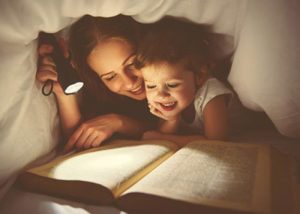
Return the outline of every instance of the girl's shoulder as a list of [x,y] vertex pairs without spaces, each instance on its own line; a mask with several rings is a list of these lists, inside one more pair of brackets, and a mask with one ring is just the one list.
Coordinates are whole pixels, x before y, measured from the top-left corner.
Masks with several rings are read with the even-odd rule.
[[202,86],[202,87],[199,88],[196,93],[196,96],[206,97],[211,96],[225,94],[231,94],[233,93],[226,85],[216,78],[212,77],[211,77],[209,78],[208,78]]
[[205,83],[202,86],[202,87],[197,90],[194,101],[195,108],[199,110],[203,111],[204,108],[206,104],[214,98],[220,95],[228,95],[233,96],[233,92],[223,83],[217,79],[213,77],[207,79]]

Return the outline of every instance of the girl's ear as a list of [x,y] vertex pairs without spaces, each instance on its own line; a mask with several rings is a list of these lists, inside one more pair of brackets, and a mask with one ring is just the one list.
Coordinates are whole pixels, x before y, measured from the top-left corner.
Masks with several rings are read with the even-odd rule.
[[209,76],[208,74],[208,70],[207,66],[201,66],[201,67],[198,72],[195,72],[195,76],[196,84],[198,87],[202,87],[202,86],[205,82]]

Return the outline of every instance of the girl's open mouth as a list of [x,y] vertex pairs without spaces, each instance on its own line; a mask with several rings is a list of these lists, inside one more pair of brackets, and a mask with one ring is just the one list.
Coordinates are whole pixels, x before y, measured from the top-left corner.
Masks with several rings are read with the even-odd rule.
[[176,107],[177,103],[176,101],[172,102],[164,103],[159,103],[162,109],[166,111],[171,111]]

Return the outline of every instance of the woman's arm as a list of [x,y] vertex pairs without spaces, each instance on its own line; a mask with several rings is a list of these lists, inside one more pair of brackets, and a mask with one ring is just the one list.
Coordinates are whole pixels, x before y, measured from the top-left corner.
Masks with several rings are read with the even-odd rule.
[[143,134],[145,130],[149,130],[154,125],[143,121],[139,121],[129,117],[123,115],[115,114],[107,114],[105,115],[101,115],[90,120],[83,122],[70,137],[65,147],[65,151],[67,152],[75,148],[80,149],[85,149],[93,147],[98,147],[102,142],[106,140],[110,137],[115,133],[117,133],[132,137],[139,137]]
[[56,96],[57,100],[61,124],[64,135],[67,138],[69,138],[73,132],[79,125],[82,121],[82,118],[77,100],[76,95],[63,95],[61,96]]
[[155,125],[154,122],[144,121],[138,120],[127,116],[121,115],[116,115],[117,118],[118,116],[120,121],[120,125],[117,129],[116,132],[124,135],[138,138],[142,136],[143,133],[147,130],[151,129],[156,126]]
[[65,95],[62,88],[58,82],[58,78],[56,70],[56,66],[51,58],[47,55],[52,52],[52,47],[49,45],[41,45],[39,48],[39,63],[37,72],[36,76],[37,80],[44,84],[48,80],[53,80],[53,92],[55,95],[57,101],[61,124],[64,136],[68,138],[74,130],[81,122],[81,115],[77,101],[76,96],[74,95]]

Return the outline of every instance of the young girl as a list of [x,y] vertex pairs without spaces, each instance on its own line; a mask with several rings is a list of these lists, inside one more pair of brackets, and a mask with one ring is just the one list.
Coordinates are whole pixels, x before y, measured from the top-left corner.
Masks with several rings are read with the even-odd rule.
[[[179,22],[170,18],[166,18],[161,21],[152,25],[151,29],[141,44],[138,50],[137,67],[141,69],[145,84],[148,102],[151,113],[161,118],[159,126],[159,132],[152,131],[144,134],[144,139],[155,138],[171,140],[183,145],[191,140],[203,138],[220,140],[224,140],[228,137],[230,110],[233,106],[234,99],[234,94],[221,82],[212,76],[210,72],[212,65],[209,51],[209,44],[206,38],[204,31],[194,24]],[[171,134],[180,133],[185,134],[180,136]]]

